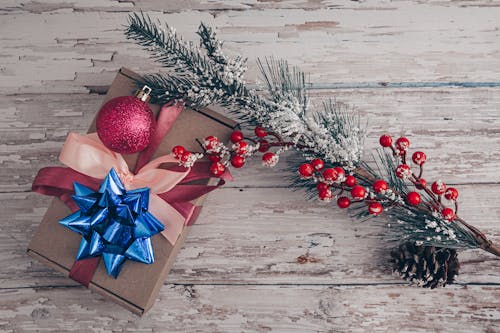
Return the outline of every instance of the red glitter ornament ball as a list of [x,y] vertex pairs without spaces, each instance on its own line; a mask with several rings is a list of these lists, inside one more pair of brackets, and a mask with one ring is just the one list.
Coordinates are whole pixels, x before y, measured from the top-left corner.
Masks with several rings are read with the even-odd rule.
[[419,193],[412,191],[414,192],[409,192],[406,197],[406,200],[409,205],[417,206],[421,201],[421,197]]
[[156,127],[156,121],[154,115],[147,102],[149,97],[150,87],[145,87],[135,96],[123,96],[115,98],[107,102],[101,109],[98,114],[96,121],[97,134],[104,145],[112,151],[123,154],[132,154],[144,150],[150,143],[154,135]]

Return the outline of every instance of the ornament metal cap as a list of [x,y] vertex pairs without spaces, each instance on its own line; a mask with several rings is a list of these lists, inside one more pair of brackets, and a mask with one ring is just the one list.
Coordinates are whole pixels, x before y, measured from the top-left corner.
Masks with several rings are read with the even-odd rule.
[[135,96],[137,98],[144,102],[148,102],[151,96],[150,95],[150,94],[152,90],[149,86],[145,85],[144,85],[141,90],[138,91]]

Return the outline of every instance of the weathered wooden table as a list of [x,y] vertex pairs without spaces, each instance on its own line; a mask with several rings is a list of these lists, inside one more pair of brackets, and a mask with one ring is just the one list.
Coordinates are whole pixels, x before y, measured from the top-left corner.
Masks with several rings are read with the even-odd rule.
[[[353,221],[336,208],[304,201],[302,193],[289,191],[282,168],[272,171],[258,167],[258,163],[236,174],[237,181],[211,195],[152,311],[141,319],[29,258],[24,251],[50,199],[30,192],[30,184],[39,167],[53,165],[68,131],[84,131],[101,103],[102,96],[118,68],[124,65],[139,72],[156,72],[161,67],[147,59],[148,55],[123,37],[121,30],[128,12],[142,10],[166,20],[191,40],[201,19],[216,28],[229,53],[239,53],[249,58],[248,82],[257,79],[256,57],[273,55],[282,57],[310,72],[314,97],[332,96],[355,105],[369,122],[368,152],[376,145],[377,137],[384,132],[410,135],[414,147],[425,149],[429,158],[427,179],[439,177],[461,190],[461,215],[485,231],[496,241],[500,241],[500,152],[500,1],[363,2],[345,1],[197,1],[116,1],[0,0],[0,332],[52,331],[267,332],[377,332],[500,332],[500,260],[480,251],[461,252],[462,270],[457,284],[433,291],[408,286],[398,278],[391,275],[383,223]],[[301,254],[317,260],[299,264],[297,259]]]

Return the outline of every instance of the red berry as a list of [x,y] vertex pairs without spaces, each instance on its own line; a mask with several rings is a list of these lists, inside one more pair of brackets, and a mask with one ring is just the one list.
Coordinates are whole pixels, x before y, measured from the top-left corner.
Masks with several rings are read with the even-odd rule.
[[336,167],[334,168],[337,172],[339,180],[340,179],[344,179],[345,177],[345,172],[343,168],[341,167]]
[[172,148],[172,152],[175,158],[180,159],[183,153],[185,152],[185,148],[182,146],[179,145]]
[[346,208],[350,206],[351,202],[349,198],[347,197],[339,197],[337,201],[337,205],[341,208]]
[[279,160],[279,156],[274,153],[270,152],[266,153],[262,156],[263,165],[269,167],[273,167],[277,164]]
[[263,153],[268,151],[270,147],[269,142],[267,140],[263,139],[259,141],[259,146],[258,151]]
[[445,220],[450,221],[450,222],[454,220],[455,216],[455,215],[454,211],[450,208],[444,208],[441,212],[442,215]]
[[332,192],[329,187],[327,189],[320,191],[319,191],[318,195],[320,200],[328,202],[331,201],[331,200],[333,196]]
[[375,215],[380,215],[383,211],[383,207],[381,204],[377,202],[373,202],[368,206],[368,210],[370,214]]
[[382,147],[390,147],[392,144],[392,137],[389,135],[385,134],[380,137],[379,142]]
[[240,131],[233,131],[230,136],[230,138],[231,142],[236,143],[242,140],[243,140],[244,136],[242,132]]
[[215,162],[211,164],[210,168],[210,172],[214,175],[218,176],[222,175],[225,171],[226,168],[223,163],[219,162]]
[[321,171],[324,167],[324,161],[321,159],[313,159],[311,162],[311,164],[314,168],[317,171]]
[[396,140],[396,147],[400,152],[404,151],[408,150],[408,149],[410,145],[410,140],[405,137],[401,137]]
[[189,162],[193,157],[193,153],[189,152],[190,151],[185,151],[181,156],[180,160],[183,162]]
[[366,191],[364,187],[357,185],[351,189],[351,195],[353,199],[364,199],[365,195],[366,195]]
[[382,180],[377,180],[373,182],[372,186],[375,192],[378,193],[386,193],[384,192],[388,189],[388,185],[386,181]]
[[338,179],[338,175],[337,171],[333,168],[328,168],[324,170],[322,174],[323,177],[326,182],[331,183]]
[[304,163],[300,165],[298,169],[298,172],[301,178],[308,178],[312,177],[314,170],[313,166],[311,164],[307,163]]
[[244,157],[239,155],[236,155],[231,158],[231,162],[232,166],[236,168],[240,168],[244,166],[245,162],[245,158]]
[[213,162],[217,162],[221,161],[221,156],[217,154],[211,154],[207,155],[209,160]]
[[263,127],[257,126],[254,131],[255,135],[260,138],[262,138],[266,136],[267,136],[268,133],[267,132]]
[[450,187],[451,188],[447,188],[444,195],[446,199],[451,200],[457,200],[458,196],[458,190],[456,188]]
[[427,183],[425,179],[421,178],[418,181],[418,185],[417,183],[416,188],[421,190],[427,187]]
[[323,190],[329,189],[330,187],[329,185],[323,182],[318,182],[316,186],[316,187],[318,191],[319,192]]
[[249,147],[247,142],[245,141],[240,141],[236,143],[232,146],[233,149],[237,155],[243,155],[247,153]]
[[432,183],[431,188],[432,192],[438,195],[442,195],[446,190],[446,184],[440,180],[439,180]]
[[204,146],[207,151],[212,151],[220,147],[220,143],[217,137],[213,136],[209,136],[204,139]]
[[421,197],[419,193],[415,192],[409,192],[406,197],[406,200],[409,205],[413,205],[414,206],[418,205],[421,201]]
[[422,165],[426,162],[426,157],[425,153],[420,151],[417,151],[413,153],[412,158],[413,162],[416,164],[421,166]]
[[412,172],[411,173],[411,169],[408,165],[404,164],[400,164],[396,169],[396,176],[400,178],[405,179],[410,177]]
[[354,187],[352,186],[356,185],[356,178],[354,176],[350,175],[346,176],[346,178],[344,182],[345,185],[349,187]]

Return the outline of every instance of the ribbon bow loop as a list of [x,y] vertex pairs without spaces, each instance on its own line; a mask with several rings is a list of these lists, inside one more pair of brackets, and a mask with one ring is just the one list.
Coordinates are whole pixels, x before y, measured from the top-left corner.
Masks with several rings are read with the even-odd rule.
[[[149,200],[150,206],[149,211],[165,224],[165,230],[161,233],[174,245],[185,223],[185,218],[180,212],[167,202],[159,197],[158,194],[163,194],[170,191],[186,178],[190,171],[190,167],[180,171],[174,170],[160,169],[161,164],[176,162],[175,158],[170,155],[162,156],[153,160],[142,167],[137,174],[131,173],[122,155],[115,153],[104,146],[95,133],[87,135],[81,135],[74,133],[70,133],[67,138],[59,157],[60,161],[72,169],[87,176],[105,180],[100,188],[114,187],[121,182],[127,191],[131,191],[148,187],[150,191]],[[118,182],[111,177],[107,177],[109,172],[114,169],[113,175],[120,178]],[[104,195],[102,200],[106,199]]]

